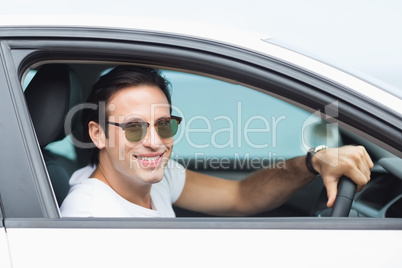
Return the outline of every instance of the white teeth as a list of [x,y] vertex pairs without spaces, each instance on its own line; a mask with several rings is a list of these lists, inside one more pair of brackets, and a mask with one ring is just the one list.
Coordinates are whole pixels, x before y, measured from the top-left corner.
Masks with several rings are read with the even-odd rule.
[[152,157],[145,157],[137,156],[135,157],[141,160],[149,161],[153,161],[157,160],[160,156]]

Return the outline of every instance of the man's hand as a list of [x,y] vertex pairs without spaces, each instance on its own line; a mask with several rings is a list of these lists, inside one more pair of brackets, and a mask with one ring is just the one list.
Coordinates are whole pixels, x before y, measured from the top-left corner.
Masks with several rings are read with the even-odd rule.
[[344,175],[348,177],[357,184],[357,191],[359,191],[367,184],[370,179],[370,169],[373,168],[373,162],[363,146],[345,146],[338,148],[330,148],[318,151],[313,157],[312,161],[314,169],[322,176],[324,184],[327,190],[328,201],[327,206],[332,208],[337,194],[337,187],[340,177]]

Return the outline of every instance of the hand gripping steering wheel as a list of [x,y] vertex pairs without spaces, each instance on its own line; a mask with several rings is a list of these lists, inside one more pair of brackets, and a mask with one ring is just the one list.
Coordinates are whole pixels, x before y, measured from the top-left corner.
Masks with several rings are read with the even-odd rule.
[[348,217],[350,212],[356,190],[356,184],[350,179],[344,176],[340,179],[338,186],[337,196],[332,209],[331,216],[332,217]]

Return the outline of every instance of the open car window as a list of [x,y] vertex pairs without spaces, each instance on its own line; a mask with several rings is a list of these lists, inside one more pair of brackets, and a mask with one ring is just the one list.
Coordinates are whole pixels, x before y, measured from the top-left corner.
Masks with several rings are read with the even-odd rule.
[[[378,161],[385,156],[393,157],[392,155],[367,141],[343,129],[329,119],[336,116],[337,103],[330,104],[327,111],[308,112],[296,106],[262,92],[235,83],[231,83],[204,76],[163,69],[162,74],[170,81],[173,109],[173,114],[184,118],[176,137],[172,158],[187,168],[208,174],[234,180],[242,179],[255,170],[275,165],[280,166],[285,159],[307,154],[307,149],[323,144],[333,148],[347,144],[361,144],[366,145],[374,160]],[[377,163],[373,173],[374,178],[372,183],[365,188],[369,189],[358,194],[350,216],[358,217],[399,217],[398,211],[402,191],[394,191],[395,187],[402,189],[402,185],[400,181]],[[321,180],[315,180],[293,196],[289,201],[279,208],[256,216],[284,216],[288,217],[301,216],[328,216],[330,212],[326,207],[326,195]],[[51,179],[53,166],[48,166],[49,162],[64,166],[69,177],[75,169],[86,165],[88,157],[76,142],[83,135],[76,131],[64,138],[46,145],[43,151]],[[65,179],[63,183],[52,180],[55,193],[60,205],[68,191],[68,183]],[[110,66],[98,67],[96,73],[86,81],[81,81],[82,86],[92,84],[101,75],[110,70]],[[175,208],[177,217],[210,216]],[[87,68],[93,68],[94,65],[74,64],[69,66],[79,74]],[[29,83],[36,71],[34,70],[26,75],[25,88]],[[89,88],[81,87],[84,96],[89,95]],[[48,161],[50,154],[53,161]],[[86,76],[80,75],[81,79]]]

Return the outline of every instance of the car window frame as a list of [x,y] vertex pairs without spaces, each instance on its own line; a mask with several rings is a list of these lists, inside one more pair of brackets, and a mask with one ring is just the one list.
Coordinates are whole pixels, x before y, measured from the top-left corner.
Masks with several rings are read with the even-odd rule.
[[[3,129],[2,138],[8,142],[3,144],[3,153],[0,160],[3,163],[7,163],[2,168],[1,184],[0,191],[3,214],[4,217],[21,217],[20,211],[23,211],[26,218],[47,217],[54,218],[59,216],[58,210],[51,201],[54,197],[52,190],[43,161],[27,108],[24,96],[20,86],[18,76],[12,59],[10,47],[1,42],[1,56],[3,63],[0,68],[0,77],[2,88],[0,101],[1,103],[1,109],[5,109],[2,113],[0,121],[6,122]],[[14,192],[22,193],[18,199]],[[6,154],[4,152],[11,152]]]
[[[310,76],[306,72],[274,59],[245,50],[238,49],[233,52],[227,45],[208,42],[199,43],[198,39],[184,38],[185,42],[177,41],[175,36],[159,34],[151,36],[140,32],[112,31],[107,30],[92,32],[90,37],[82,37],[81,32],[69,29],[57,33],[58,37],[54,37],[56,29],[39,29],[35,32],[42,32],[39,40],[28,39],[31,33],[23,29],[18,33],[27,38],[11,38],[1,40],[3,57],[8,70],[8,80],[11,85],[10,90],[18,101],[15,105],[17,114],[24,125],[21,129],[27,140],[26,153],[30,156],[32,169],[29,175],[42,186],[35,188],[37,196],[43,196],[40,200],[31,200],[41,209],[42,215],[31,217],[36,219],[29,220],[24,214],[5,218],[9,227],[48,226],[63,228],[67,226],[73,228],[77,227],[116,226],[123,228],[189,228],[239,228],[245,221],[247,228],[308,228],[316,229],[325,228],[402,229],[401,220],[389,219],[374,220],[362,219],[347,220],[343,219],[305,219],[301,218],[275,219],[266,219],[242,218],[229,220],[219,219],[177,219],[173,220],[163,219],[154,220],[146,219],[106,219],[102,220],[68,219],[59,219],[56,203],[32,125],[29,120],[29,115],[24,103],[20,82],[27,67],[59,58],[63,60],[90,61],[107,61],[143,64],[164,68],[189,71],[234,82],[232,77],[238,77],[235,82],[263,92],[263,88],[270,88],[269,94],[309,111],[319,110],[324,111],[327,104],[337,100],[338,95],[350,97],[350,102],[340,103],[341,110],[340,119],[348,124],[353,123],[365,114],[379,113],[389,119],[378,118],[377,127],[383,126],[393,136],[398,129],[393,125],[395,118],[382,107],[369,106],[368,110],[361,110],[358,104],[362,102],[345,88],[323,78]],[[188,68],[196,58],[204,61],[195,68]],[[209,71],[219,60],[220,64],[217,72]],[[391,147],[393,142],[388,140],[384,147]],[[179,55],[184,56],[178,61],[171,63]],[[368,133],[372,135],[373,129],[367,129]],[[244,73],[245,68],[250,70],[248,74]],[[279,223],[288,222],[287,226]],[[363,128],[359,132],[367,130]]]

